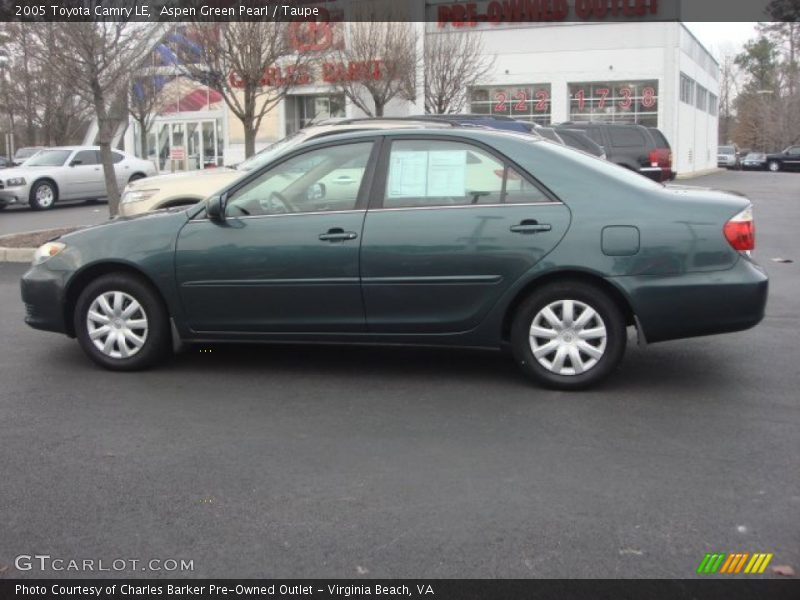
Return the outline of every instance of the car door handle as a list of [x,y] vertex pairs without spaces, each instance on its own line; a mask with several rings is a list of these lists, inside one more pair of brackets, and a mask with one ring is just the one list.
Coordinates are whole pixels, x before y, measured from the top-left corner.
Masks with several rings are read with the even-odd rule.
[[321,234],[318,236],[321,241],[328,241],[333,242],[351,240],[355,239],[358,237],[357,233],[349,231],[345,231],[341,228],[331,228],[325,233]]
[[550,231],[553,227],[549,224],[541,224],[537,221],[533,219],[528,219],[521,221],[518,225],[513,225],[509,228],[512,233],[533,234],[539,232],[543,232]]
[[334,183],[343,184],[348,184],[356,182],[354,181],[356,180],[351,177],[347,176],[341,176],[334,180]]

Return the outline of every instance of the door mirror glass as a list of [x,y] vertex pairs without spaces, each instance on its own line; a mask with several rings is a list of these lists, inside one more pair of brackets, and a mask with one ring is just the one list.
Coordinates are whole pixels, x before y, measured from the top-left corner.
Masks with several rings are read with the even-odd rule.
[[306,199],[310,202],[318,201],[324,199],[326,194],[326,188],[324,183],[319,182],[310,186],[307,190],[306,195]]
[[225,220],[225,195],[219,195],[211,198],[207,201],[206,210],[207,217],[212,221],[221,222]]

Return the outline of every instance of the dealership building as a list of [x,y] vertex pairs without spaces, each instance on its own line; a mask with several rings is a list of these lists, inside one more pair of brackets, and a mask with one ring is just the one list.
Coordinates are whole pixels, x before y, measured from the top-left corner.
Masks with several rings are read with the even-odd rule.
[[[643,21],[634,17],[618,21],[484,22],[468,25],[446,21],[414,22],[419,35],[418,53],[432,36],[480,35],[485,55],[495,62],[485,81],[468,90],[464,112],[505,115],[542,124],[591,120],[638,123],[660,128],[673,148],[673,168],[682,176],[715,169],[718,131],[719,64],[683,24],[675,21]],[[176,76],[165,83],[165,100],[149,132],[148,155],[163,169],[174,168],[169,156],[181,156],[178,168],[205,168],[238,162],[244,155],[244,133],[241,125],[218,93]],[[257,136],[257,149],[316,121],[333,117],[358,117],[364,114],[337,91],[329,76],[331,66],[322,48],[303,82],[295,87],[264,117]],[[420,92],[415,102],[394,100],[386,106],[385,116],[403,116],[424,113]],[[155,52],[166,73],[180,57],[168,40]],[[140,155],[136,125],[132,120],[125,137],[125,149]],[[426,1],[425,11],[440,10],[443,2]],[[347,43],[348,23],[340,23],[342,43]],[[446,3],[448,11],[462,4]],[[492,3],[474,3],[480,9]]]

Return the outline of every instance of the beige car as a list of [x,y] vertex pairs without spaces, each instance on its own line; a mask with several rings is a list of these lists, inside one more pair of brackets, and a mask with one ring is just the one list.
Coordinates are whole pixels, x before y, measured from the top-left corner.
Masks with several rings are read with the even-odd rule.
[[252,170],[260,168],[284,152],[310,140],[333,134],[378,129],[424,128],[425,129],[450,128],[455,125],[445,122],[396,119],[346,119],[339,121],[310,126],[295,133],[269,146],[233,168],[221,168],[166,174],[132,182],[127,185],[122,196],[119,211],[120,216],[130,216],[150,211],[184,205],[189,205],[199,202]]

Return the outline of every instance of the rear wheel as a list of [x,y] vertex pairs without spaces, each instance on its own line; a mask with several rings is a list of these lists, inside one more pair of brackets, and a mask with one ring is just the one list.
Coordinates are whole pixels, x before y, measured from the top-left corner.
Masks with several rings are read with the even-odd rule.
[[32,209],[37,210],[44,210],[52,208],[58,197],[58,191],[54,183],[50,181],[39,181],[34,184],[31,190],[29,198],[29,203]]
[[780,165],[781,164],[776,161],[771,161],[768,163],[768,167],[769,171],[774,172],[778,172],[780,169]]
[[165,355],[170,346],[170,333],[167,313],[160,299],[150,285],[137,277],[121,273],[102,276],[90,283],[79,296],[74,316],[74,325],[78,340],[85,353],[99,365],[112,370],[128,371],[142,369],[152,365]]
[[514,357],[525,373],[547,387],[566,390],[586,388],[597,383],[609,375],[619,364],[624,354],[627,338],[624,318],[617,304],[597,287],[581,282],[560,282],[545,286],[528,297],[518,308],[511,330],[511,345]]

